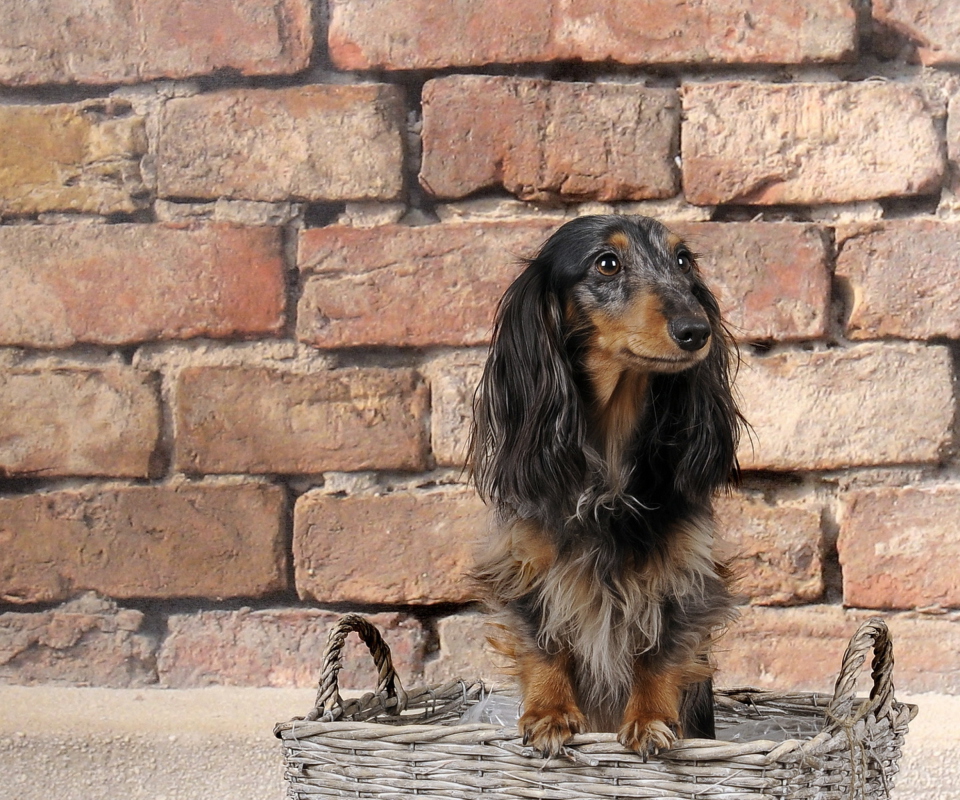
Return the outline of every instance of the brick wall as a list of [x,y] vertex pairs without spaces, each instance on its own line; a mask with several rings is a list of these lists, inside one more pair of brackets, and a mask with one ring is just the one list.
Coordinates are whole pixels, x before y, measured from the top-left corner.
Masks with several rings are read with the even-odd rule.
[[[738,387],[755,435],[742,446],[745,486],[717,508],[743,579],[744,608],[720,652],[720,683],[829,689],[845,642],[859,620],[876,612],[888,617],[896,638],[899,688],[960,692],[960,462],[956,384],[960,324],[960,10],[934,0],[709,0],[695,4],[476,0],[443,6],[428,0],[151,0],[57,0],[40,16],[18,0],[0,0],[0,681],[118,686],[311,685],[328,623],[344,608],[372,613],[387,633],[406,684],[494,672],[482,650],[481,622],[461,575],[487,523],[460,470],[471,402],[498,296],[549,232],[571,216],[610,210],[659,216],[692,240],[744,351]],[[372,674],[355,649],[345,683],[369,684]]]

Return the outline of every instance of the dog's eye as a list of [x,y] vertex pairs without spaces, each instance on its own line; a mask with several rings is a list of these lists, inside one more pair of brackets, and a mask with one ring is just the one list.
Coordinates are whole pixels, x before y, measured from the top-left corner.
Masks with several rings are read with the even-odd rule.
[[611,253],[604,253],[597,258],[595,262],[595,266],[598,272],[607,277],[616,275],[621,269],[619,258],[615,255]]
[[691,253],[687,250],[682,248],[677,251],[676,256],[678,266],[682,272],[687,273],[693,268],[693,258]]

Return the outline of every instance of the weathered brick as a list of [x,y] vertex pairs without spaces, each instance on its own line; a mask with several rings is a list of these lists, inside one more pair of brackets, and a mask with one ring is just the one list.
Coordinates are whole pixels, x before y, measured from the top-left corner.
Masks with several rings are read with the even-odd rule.
[[848,59],[856,50],[855,14],[849,0],[824,0],[815,4],[782,3],[775,0],[712,0],[694,5],[657,1],[640,6],[625,0],[596,0],[574,3],[569,0],[533,0],[524,3],[484,0],[439,9],[428,0],[381,0],[374,15],[363,0],[332,0],[328,47],[336,64],[345,69],[416,69],[565,60],[635,63],[701,64],[706,63],[792,63]]
[[723,315],[735,337],[742,340],[773,340],[783,341],[821,337],[828,331],[830,300],[830,252],[825,231],[817,226],[797,223],[671,223],[667,221],[668,226],[686,239],[698,256],[698,263],[708,283],[718,297]]
[[791,204],[840,203],[902,195],[936,194],[944,178],[943,142],[934,117],[944,114],[915,87],[891,82],[770,84],[749,82],[685,84],[681,92],[685,120],[682,141],[683,183],[687,199],[694,204]]
[[844,602],[850,606],[872,608],[907,608],[931,606],[960,607],[960,576],[954,559],[960,559],[960,533],[955,522],[960,516],[960,485],[945,485],[883,488],[851,492],[844,496],[839,536],[837,545],[843,572]]
[[418,492],[399,491],[383,494],[359,494],[341,497],[311,491],[299,498],[295,507],[293,547],[297,590],[301,597],[329,603],[417,603],[464,602],[475,597],[464,575],[472,561],[473,548],[485,532],[488,523],[486,511],[474,492],[468,488]]
[[960,224],[927,220],[896,220],[868,225],[840,227],[836,233],[840,248],[836,269],[837,276],[848,284],[851,307],[846,332],[851,339],[894,337],[921,339],[936,337],[960,338],[960,265],[955,258],[960,246]]
[[916,48],[915,57],[926,66],[960,63],[960,6],[951,0],[873,0],[872,9],[874,23],[882,29],[890,30],[897,40],[908,42]]
[[[327,635],[341,615],[333,612],[304,608],[278,608],[259,610],[244,608],[236,611],[213,610],[170,615],[157,663],[160,684],[167,687],[181,688],[217,685],[290,687],[315,686],[320,676]],[[366,617],[378,628],[390,648],[393,665],[404,687],[421,683],[426,638],[421,624],[410,616],[394,613],[381,613]],[[377,675],[372,656],[356,635],[350,635],[344,646],[338,684],[343,689],[376,689]]]
[[[893,639],[896,658],[896,670],[895,685],[899,691],[918,693],[923,692],[960,693],[960,674],[957,669],[956,655],[960,650],[960,621],[955,615],[946,617],[906,613],[892,614],[888,613],[883,615],[889,625]],[[860,612],[867,616],[874,616],[865,612]]]
[[462,466],[465,461],[472,418],[472,400],[482,372],[482,364],[476,362],[464,363],[459,359],[454,358],[440,361],[431,365],[431,439],[434,458],[440,466]]
[[147,632],[143,613],[137,610],[120,608],[115,603],[92,594],[84,594],[58,607],[44,611],[0,613],[0,682],[27,684],[59,682],[120,688],[145,686],[156,683],[156,639]]
[[488,616],[480,613],[463,613],[450,615],[437,621],[436,628],[439,640],[439,649],[433,658],[427,660],[424,666],[424,680],[427,685],[435,685],[454,680],[470,681],[481,678],[489,687],[512,687],[512,680],[506,676],[504,669],[506,665],[503,659],[495,654],[491,647],[486,641]]
[[363,345],[418,346],[483,344],[489,339],[496,305],[506,288],[520,272],[518,258],[533,255],[556,225],[555,221],[448,224],[413,227],[390,225],[367,230],[336,226],[305,230],[300,237],[298,263],[306,276],[299,305],[297,335],[302,341],[328,348]]
[[720,687],[751,687],[781,691],[814,691],[832,693],[845,647],[863,617],[836,606],[823,605],[781,609],[754,607],[742,607],[740,617],[732,623],[715,648],[718,670],[715,680]]
[[426,467],[428,391],[418,374],[406,369],[350,369],[302,373],[255,367],[193,367],[182,370],[176,383],[175,414],[176,439],[175,464],[180,471],[207,473],[313,473],[375,469],[417,470]]
[[954,171],[957,171],[960,166],[960,90],[958,90],[950,100],[948,107],[947,134],[947,142],[948,156],[953,166]]
[[[729,632],[721,639],[717,648],[718,667],[717,684],[723,687],[751,686],[778,691],[820,691],[832,695],[845,648],[861,623],[877,613],[823,605],[781,609],[754,607],[744,608],[740,619],[731,624]],[[956,668],[956,654],[960,649],[960,622],[954,619],[889,613],[882,614],[891,632],[895,661],[894,683],[897,690],[910,693],[960,691],[960,675]],[[864,685],[869,685],[869,664],[869,660],[863,669]]]
[[[555,219],[525,221],[448,223],[417,227],[390,225],[369,229],[334,226],[305,230],[300,237],[298,261],[305,278],[298,314],[298,337],[303,341],[323,347],[371,345],[410,346],[485,344],[489,338],[497,302],[520,270],[519,258],[532,256],[558,225]],[[823,231],[816,226],[788,223],[681,223],[671,226],[702,253],[702,268],[707,281],[717,289],[725,316],[738,338],[791,340],[823,336],[828,322],[830,281],[827,247]],[[444,298],[441,303],[430,303],[429,314],[410,313],[431,298]]]
[[182,78],[228,68],[249,75],[289,74],[307,68],[313,44],[310,0],[280,0],[265,4],[256,0],[171,0],[157,3],[146,0],[103,0],[94,4],[81,0],[47,0],[41,4],[4,3],[0,9],[0,83],[19,86],[44,83],[109,83],[145,81],[163,77]]
[[679,191],[679,176],[675,161],[679,150],[680,106],[676,90],[647,88],[641,85],[573,83],[485,76],[452,76],[429,81],[423,89],[423,159],[419,182],[438,197],[456,198],[496,186],[529,200],[548,200],[552,198],[637,199],[671,197]]
[[161,120],[157,167],[158,191],[161,197],[218,198],[281,201],[391,200],[399,196],[403,187],[402,98],[397,86],[365,84],[361,85],[312,85],[283,89],[239,89],[171,100],[165,104]]
[[0,474],[42,477],[66,475],[93,476],[148,477],[160,434],[160,410],[158,394],[149,377],[121,364],[97,367],[60,367],[48,369],[16,367],[0,370]]
[[823,594],[824,584],[820,552],[821,544],[820,509],[811,503],[768,503],[762,497],[742,494],[718,497],[715,504],[724,555],[729,554],[730,563],[737,581],[736,590],[752,602],[765,605],[780,605],[814,601]]
[[[960,674],[957,669],[956,655],[960,650],[960,620],[956,615],[940,617],[932,615],[906,613],[892,614],[888,612],[883,615],[890,627],[896,660],[895,686],[898,690],[911,693],[936,692],[952,694],[960,693]],[[870,612],[858,612],[866,616],[876,616]]]
[[115,598],[228,597],[255,597],[287,588],[282,518],[285,501],[282,489],[266,484],[207,485],[186,483],[178,485],[112,487],[74,489],[0,498],[0,598],[20,603],[64,600],[80,590],[92,590]]
[[744,357],[735,382],[742,397],[741,407],[754,433],[743,438],[739,453],[741,465],[748,469],[831,469],[849,466],[938,462],[942,449],[950,443],[954,405],[950,352],[945,347],[927,347],[911,344],[866,344],[856,347],[810,352],[781,352],[762,357]]
[[77,343],[126,344],[152,340],[195,337],[242,337],[277,334],[283,327],[286,300],[281,231],[273,228],[242,228],[216,224],[194,227],[132,224],[102,225],[67,224],[52,226],[7,226],[0,229],[0,344],[39,347],[67,347]]
[[33,214],[54,211],[72,211],[103,214],[133,211],[145,205],[147,192],[140,170],[140,159],[148,151],[144,118],[134,114],[129,104],[114,100],[42,106],[32,105],[0,105],[0,135],[5,143],[0,152],[0,214]]

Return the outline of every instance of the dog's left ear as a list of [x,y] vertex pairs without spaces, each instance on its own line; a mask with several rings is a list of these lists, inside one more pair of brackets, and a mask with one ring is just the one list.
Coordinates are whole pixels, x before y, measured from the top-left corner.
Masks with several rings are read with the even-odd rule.
[[723,323],[716,297],[704,286],[697,286],[695,293],[707,313],[715,339],[710,353],[697,374],[693,376],[695,384],[692,393],[696,399],[693,410],[693,433],[688,451],[684,456],[680,472],[689,473],[696,489],[711,492],[725,485],[738,482],[739,466],[737,459],[737,449],[744,420],[737,406],[733,391],[733,382],[739,362],[739,355],[732,337]]
[[657,436],[662,441],[670,441],[675,447],[675,489],[689,496],[706,499],[718,489],[736,483],[740,477],[736,452],[744,420],[737,407],[732,386],[737,364],[737,350],[722,321],[717,301],[705,286],[699,285],[693,290],[710,320],[713,340],[709,354],[703,362],[684,372],[660,377],[660,391],[653,393],[657,403],[666,406],[653,416],[663,424],[676,426],[673,430],[663,430]]

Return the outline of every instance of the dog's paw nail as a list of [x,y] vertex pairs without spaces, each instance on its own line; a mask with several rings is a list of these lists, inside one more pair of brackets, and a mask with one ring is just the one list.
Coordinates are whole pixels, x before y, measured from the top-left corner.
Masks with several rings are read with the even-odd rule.
[[586,720],[577,708],[571,709],[551,709],[526,712],[519,722],[519,728],[525,745],[530,745],[545,757],[557,756],[561,751],[564,745],[575,734],[585,730]]
[[680,727],[678,722],[656,719],[644,721],[635,720],[625,723],[621,728],[618,734],[618,740],[623,746],[636,752],[642,757],[645,762],[650,755],[659,755],[662,751],[670,748],[678,740]]

